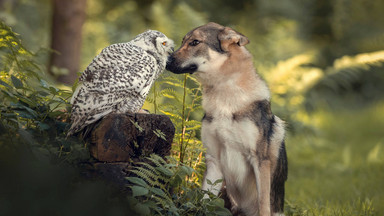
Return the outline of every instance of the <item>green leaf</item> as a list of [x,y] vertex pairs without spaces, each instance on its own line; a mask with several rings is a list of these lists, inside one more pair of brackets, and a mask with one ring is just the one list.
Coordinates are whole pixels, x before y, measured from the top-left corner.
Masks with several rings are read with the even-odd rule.
[[54,118],[55,118],[63,114],[65,112],[59,111],[53,111],[55,112],[50,112],[49,115],[49,117]]
[[219,179],[217,180],[212,184],[215,185],[216,185],[223,182],[223,179]]
[[49,94],[50,96],[50,93],[43,91],[38,91],[38,94],[44,97],[48,96]]
[[14,86],[15,87],[18,89],[23,88],[23,84],[21,80],[16,77],[12,75],[11,78],[12,83]]
[[17,100],[14,95],[13,93],[12,95],[12,93],[2,89],[0,89],[2,93],[3,92],[5,95],[6,97],[7,95],[7,98],[13,101],[17,101]]
[[157,169],[159,171],[166,176],[171,177],[173,174],[174,173],[170,170],[164,167],[156,167],[156,171]]
[[133,125],[141,132],[145,131],[144,130],[138,123],[131,120],[130,120]]
[[17,115],[14,113],[1,113],[1,116],[8,118],[17,118]]
[[41,130],[46,130],[50,129],[50,125],[49,125],[45,123],[39,122],[38,125]]
[[208,185],[213,185],[213,184],[207,177],[206,181],[207,180]]
[[12,88],[10,85],[5,82],[1,80],[0,81],[0,85],[2,85],[8,88]]
[[157,129],[152,131],[154,132],[154,134],[158,137],[166,141],[165,135],[161,130]]
[[21,97],[20,95],[19,100],[24,103],[29,105],[31,107],[35,107],[37,106],[37,102],[36,100],[32,100],[26,97],[22,96]]
[[135,186],[131,186],[132,194],[133,197],[146,195],[147,194],[149,193],[149,190],[146,188],[139,186],[133,185]]
[[41,86],[47,89],[49,88],[49,87],[48,83],[44,80],[40,80],[40,84],[43,85]]
[[126,177],[127,180],[134,184],[145,187],[149,187],[147,183],[142,179],[137,177]]
[[194,170],[193,168],[186,166],[181,166],[180,169],[184,171],[187,175],[192,175],[192,174]]
[[215,214],[221,216],[230,216],[232,215],[230,211],[227,209],[223,207],[219,207],[215,209]]
[[137,203],[134,208],[135,208],[135,210],[139,213],[141,214],[139,215],[150,215],[150,210],[149,206],[145,204]]
[[52,86],[51,87],[50,85],[49,90],[53,95],[56,95],[59,90],[59,89],[56,88]]
[[188,202],[186,204],[185,202],[182,206],[187,208],[188,209],[192,209],[197,207],[193,204],[194,203]]
[[18,116],[24,118],[29,119],[34,119],[34,116],[27,112],[23,110],[16,110],[14,111],[20,115]]
[[157,195],[164,198],[168,198],[168,197],[163,190],[162,190],[158,188],[153,187],[149,189],[151,190],[150,191],[156,195]]
[[36,118],[37,118],[38,114],[36,111],[28,107],[24,106],[23,108],[26,110]]
[[180,174],[176,175],[175,175],[172,180],[171,185],[173,186],[177,186],[181,184],[185,176],[181,176]]

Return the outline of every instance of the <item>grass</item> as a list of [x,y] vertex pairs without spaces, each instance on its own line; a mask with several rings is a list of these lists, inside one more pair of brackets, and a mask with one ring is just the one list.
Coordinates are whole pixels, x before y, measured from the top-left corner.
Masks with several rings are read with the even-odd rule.
[[344,110],[334,111],[323,111],[312,114],[308,119],[317,131],[315,135],[308,135],[300,134],[287,137],[287,148],[289,160],[289,177],[286,187],[287,215],[384,215],[384,111],[384,104],[379,104],[363,110],[348,111]]

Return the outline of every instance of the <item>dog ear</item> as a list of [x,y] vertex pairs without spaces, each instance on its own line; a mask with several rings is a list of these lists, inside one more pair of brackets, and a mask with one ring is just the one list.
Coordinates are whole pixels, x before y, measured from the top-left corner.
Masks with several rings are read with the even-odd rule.
[[236,31],[228,27],[226,27],[218,33],[218,38],[220,42],[221,48],[224,51],[228,51],[229,46],[233,44],[237,44],[239,46],[244,46],[249,43],[249,41],[247,37]]

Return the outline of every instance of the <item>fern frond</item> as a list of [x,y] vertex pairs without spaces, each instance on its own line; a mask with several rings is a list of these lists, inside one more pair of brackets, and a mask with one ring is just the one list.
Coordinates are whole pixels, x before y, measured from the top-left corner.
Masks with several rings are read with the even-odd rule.
[[173,118],[178,120],[182,120],[182,117],[181,116],[170,112],[162,111],[161,110],[162,113]]
[[172,204],[172,199],[170,197],[166,196],[160,196],[156,194],[154,196],[153,194],[151,198],[157,203],[161,205],[163,209],[168,209],[170,204],[171,202]]
[[200,86],[201,85],[199,81],[195,78],[196,77],[191,76],[186,77],[190,80],[192,80],[196,85]]
[[165,102],[161,104],[159,104],[159,108],[163,110],[165,110],[176,111],[174,112],[178,111],[178,107],[173,103],[169,103]]
[[360,54],[354,57],[343,57],[340,59],[335,61],[334,67],[327,69],[324,76],[306,92],[306,98],[305,105],[308,110],[313,110],[317,105],[322,103],[329,106],[338,107],[348,106],[349,107],[355,106],[357,107],[367,105],[381,98],[384,98],[384,85],[381,84],[384,83],[384,51],[372,53]]
[[[155,167],[152,166],[152,165],[145,162],[139,162],[136,164],[141,166],[141,168],[145,168],[151,171],[153,172],[151,173],[155,173],[157,172],[155,168]],[[139,168],[138,166],[137,168]]]
[[161,187],[164,185],[158,180],[163,180],[165,179],[160,176],[159,176],[157,172],[154,173],[147,169],[141,167],[137,167],[136,169],[130,171],[133,173],[144,180],[150,185],[153,186],[157,186]]
[[172,95],[177,95],[177,92],[172,88],[165,88],[161,90],[159,94],[159,96],[164,96],[165,94]]
[[174,75],[170,76],[169,76],[165,78],[164,77],[163,83],[166,83],[172,86],[180,86],[178,85],[182,86],[183,82],[184,81],[179,78],[178,77],[180,76]]
[[167,165],[167,163],[163,158],[156,154],[151,154],[150,157],[146,158],[149,160],[156,164],[156,165],[160,167],[161,166]]

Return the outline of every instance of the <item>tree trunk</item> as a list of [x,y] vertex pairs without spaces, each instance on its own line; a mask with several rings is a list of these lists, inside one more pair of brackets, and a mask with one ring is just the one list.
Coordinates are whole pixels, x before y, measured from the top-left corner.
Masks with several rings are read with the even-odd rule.
[[[53,0],[52,38],[51,47],[54,51],[51,55],[48,69],[51,74],[55,75],[58,81],[67,84],[72,85],[76,79],[79,68],[82,39],[82,29],[86,16],[86,0]],[[56,69],[67,69],[65,74],[58,73],[58,71],[64,71]]]
[[129,113],[124,114],[111,114],[107,116],[98,124],[95,127],[91,133],[90,140],[90,151],[92,156],[96,159],[103,162],[130,162],[139,161],[153,153],[157,154],[162,157],[169,156],[175,131],[174,127],[168,116],[164,115]]
[[7,10],[11,10],[15,4],[17,2],[14,0],[0,0],[0,10],[2,11]]
[[129,113],[123,114],[111,114],[107,116],[94,126],[86,140],[89,145],[89,149],[91,154],[95,160],[93,162],[80,164],[83,169],[83,173],[86,177],[103,179],[117,186],[122,190],[127,190],[126,185],[130,183],[125,178],[133,174],[130,171],[134,162],[148,162],[145,157],[147,157],[154,153],[164,158],[170,155],[172,143],[175,132],[175,128],[168,116],[164,115]]

